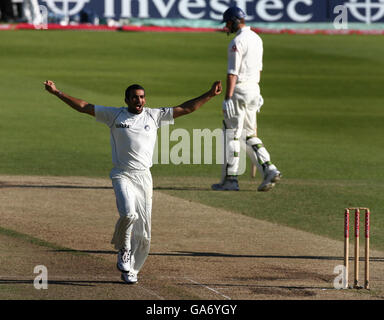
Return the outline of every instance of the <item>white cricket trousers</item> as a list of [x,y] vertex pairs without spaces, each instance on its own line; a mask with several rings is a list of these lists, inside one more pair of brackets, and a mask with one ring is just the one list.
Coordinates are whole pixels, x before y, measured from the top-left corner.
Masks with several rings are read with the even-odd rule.
[[[258,84],[254,83],[238,83],[235,88],[232,100],[234,104],[235,112],[235,116],[228,119],[224,113],[225,128],[226,132],[225,137],[225,161],[222,172],[223,178],[227,175],[237,175],[239,168],[240,139],[244,130],[247,138],[256,136],[257,124],[257,119],[256,115],[258,107],[260,95],[260,88]],[[247,147],[247,153],[251,158],[252,162],[258,164],[258,162],[253,150]],[[270,161],[269,154],[266,157],[266,161]]]
[[125,249],[131,251],[131,264],[130,268],[132,273],[137,274],[140,270],[148,256],[150,248],[151,232],[151,221],[152,199],[153,187],[151,174],[149,170],[125,170],[113,168],[110,175],[116,198],[117,207],[119,214],[119,218],[116,224],[114,234],[111,242],[117,250]]
[[254,136],[256,133],[257,125],[257,121],[256,116],[260,95],[260,88],[258,84],[252,83],[239,83],[241,84],[236,84],[232,99],[235,109],[235,116],[229,119],[225,117],[225,121],[227,129],[235,129],[234,136],[238,139],[240,139],[244,128],[246,136]]

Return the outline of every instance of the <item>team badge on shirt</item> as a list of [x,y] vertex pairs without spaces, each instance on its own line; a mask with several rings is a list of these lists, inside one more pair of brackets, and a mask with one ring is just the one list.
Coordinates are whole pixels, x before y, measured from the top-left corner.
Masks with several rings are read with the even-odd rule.
[[238,51],[236,45],[233,45],[232,47],[232,51],[235,52],[237,52]]
[[115,127],[118,128],[128,128],[131,126],[129,124],[125,123],[118,123],[120,124],[115,124]]
[[145,125],[144,129],[147,131],[149,131],[150,130],[150,126],[149,125]]

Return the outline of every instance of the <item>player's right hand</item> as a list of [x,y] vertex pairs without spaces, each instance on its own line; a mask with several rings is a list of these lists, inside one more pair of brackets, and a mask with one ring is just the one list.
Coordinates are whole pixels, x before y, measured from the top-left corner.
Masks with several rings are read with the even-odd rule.
[[44,83],[45,87],[46,90],[51,93],[54,94],[58,91],[56,87],[54,82],[50,80],[46,80]]
[[224,114],[228,119],[233,118],[235,115],[235,107],[233,101],[230,99],[226,99],[228,100],[224,100],[222,106]]
[[222,93],[222,85],[221,81],[215,81],[212,86],[210,92],[211,90],[212,95],[215,96],[216,96]]

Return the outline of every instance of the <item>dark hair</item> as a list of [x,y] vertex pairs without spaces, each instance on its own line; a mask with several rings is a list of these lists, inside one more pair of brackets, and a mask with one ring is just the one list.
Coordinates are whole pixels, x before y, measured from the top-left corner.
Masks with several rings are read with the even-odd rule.
[[132,84],[134,85],[131,85],[126,89],[125,94],[125,99],[129,99],[129,98],[131,91],[136,90],[143,90],[145,94],[145,91],[143,87],[137,84]]

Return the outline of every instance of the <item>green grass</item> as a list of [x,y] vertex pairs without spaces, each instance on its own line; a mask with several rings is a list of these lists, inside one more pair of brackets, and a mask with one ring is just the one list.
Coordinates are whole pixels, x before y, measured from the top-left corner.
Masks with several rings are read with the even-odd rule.
[[[384,237],[379,234],[384,223],[382,194],[384,190],[384,90],[384,49],[382,36],[262,35],[264,42],[264,67],[261,86],[265,103],[258,117],[259,134],[284,176],[284,182],[271,193],[260,194],[251,189],[248,172],[240,179],[241,187],[248,189],[232,195],[209,192],[209,185],[220,177],[220,165],[155,165],[152,169],[154,180],[172,179],[182,184],[178,176],[185,177],[185,181],[197,184],[195,177],[200,178],[201,189],[163,190],[175,195],[336,238],[341,238],[343,208],[350,205],[369,206],[372,210],[373,245],[384,250]],[[54,80],[61,90],[90,102],[110,106],[122,106],[124,89],[131,83],[141,83],[146,89],[148,106],[173,106],[202,93],[217,79],[225,80],[226,64],[226,47],[230,39],[224,33],[200,34],[170,33],[142,33],[1,31],[0,36],[0,174],[107,176],[111,165],[108,128],[88,117],[77,113],[43,90],[42,82],[47,79]],[[170,129],[221,128],[221,97],[213,100],[196,113],[176,120],[176,124]]]
[[[264,193],[254,191],[260,180],[253,180],[248,176],[243,176],[240,181],[241,191],[237,192],[216,192],[210,190],[210,184],[216,181],[209,178],[197,177],[170,177],[166,178],[158,177],[154,179],[155,189],[182,198],[203,203],[207,205],[229,210],[259,219],[307,231],[315,234],[322,235],[339,240],[343,240],[343,220],[345,207],[368,206],[371,210],[371,243],[374,248],[384,250],[384,238],[382,232],[384,225],[382,210],[384,203],[382,196],[384,188],[384,183],[356,180],[336,180],[284,179],[273,191]],[[364,227],[364,215],[361,213],[361,231]],[[353,213],[351,213],[351,229],[354,219]]]

